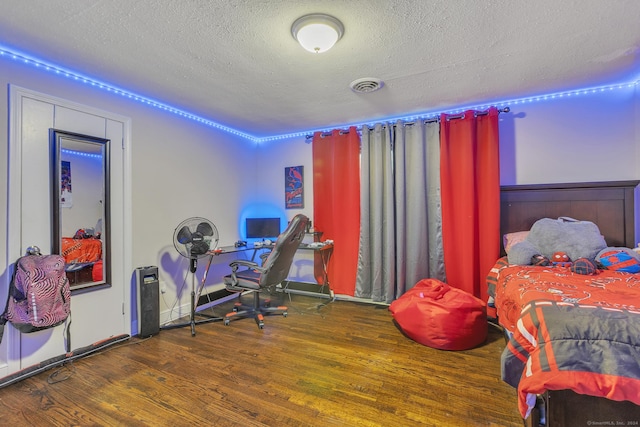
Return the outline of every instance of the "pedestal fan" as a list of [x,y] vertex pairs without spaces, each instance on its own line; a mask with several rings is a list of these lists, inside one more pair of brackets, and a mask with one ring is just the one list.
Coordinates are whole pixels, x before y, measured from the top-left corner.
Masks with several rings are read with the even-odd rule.
[[190,321],[182,324],[172,324],[164,326],[163,329],[168,329],[186,326],[191,326],[191,334],[195,337],[195,324],[206,323],[218,320],[222,320],[222,318],[214,317],[201,314],[201,316],[207,317],[207,319],[196,321],[196,284],[195,275],[197,268],[197,259],[207,256],[209,251],[216,249],[219,237],[217,229],[214,224],[205,218],[197,217],[192,217],[181,222],[176,228],[174,232],[173,239],[174,246],[180,255],[189,259],[189,270],[191,274],[192,285],[191,294],[191,300]]

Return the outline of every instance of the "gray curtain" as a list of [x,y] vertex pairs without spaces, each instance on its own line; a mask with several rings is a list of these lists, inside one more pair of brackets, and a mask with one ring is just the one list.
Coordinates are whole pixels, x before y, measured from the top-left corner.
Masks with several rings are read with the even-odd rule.
[[393,125],[380,123],[371,128],[364,126],[362,130],[361,169],[361,224],[359,254],[355,296],[378,302],[390,303],[416,284],[421,279],[430,277],[445,281],[441,231],[439,164],[439,124],[435,122],[406,124],[400,121]]

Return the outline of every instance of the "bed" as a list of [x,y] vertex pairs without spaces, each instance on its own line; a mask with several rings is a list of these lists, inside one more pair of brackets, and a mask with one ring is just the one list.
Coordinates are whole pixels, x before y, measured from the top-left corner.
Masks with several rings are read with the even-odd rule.
[[78,238],[62,237],[62,251],[61,255],[65,258],[66,265],[65,269],[71,286],[76,284],[97,281],[95,276],[102,276],[102,271],[95,266],[100,267],[102,262],[102,240],[94,238]]
[[[640,275],[610,270],[598,270],[596,275],[574,273],[569,266],[512,265],[504,256],[497,261],[488,278],[488,284],[495,303],[498,323],[504,329],[507,342],[501,361],[504,380],[517,388],[519,410],[527,425],[565,426],[570,425],[640,425]],[[541,218],[571,217],[597,224],[608,246],[635,248],[635,194],[639,181],[617,181],[613,182],[506,186],[501,188],[501,234],[506,235],[529,230]],[[502,255],[507,255],[504,244]]]
[[90,263],[98,261],[102,258],[102,244],[101,240],[92,238],[82,239],[63,237],[62,240],[62,255],[65,259],[66,263],[70,264],[81,263]]

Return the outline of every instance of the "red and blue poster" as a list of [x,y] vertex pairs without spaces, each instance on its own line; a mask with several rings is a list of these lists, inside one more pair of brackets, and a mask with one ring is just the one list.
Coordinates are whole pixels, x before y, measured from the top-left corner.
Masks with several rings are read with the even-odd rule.
[[64,208],[70,208],[73,206],[72,189],[71,170],[71,166],[69,161],[61,161],[61,167],[60,176],[61,180],[60,199],[60,206]]
[[285,208],[288,209],[304,208],[303,166],[295,166],[293,167],[285,167]]

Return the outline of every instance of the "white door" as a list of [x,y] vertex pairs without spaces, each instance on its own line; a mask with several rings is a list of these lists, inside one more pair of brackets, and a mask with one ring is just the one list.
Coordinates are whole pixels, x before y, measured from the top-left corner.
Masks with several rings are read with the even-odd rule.
[[[126,212],[129,190],[128,143],[129,119],[113,114],[13,86],[10,90],[10,142],[9,165],[8,265],[13,264],[18,257],[24,255],[27,247],[37,245],[44,255],[50,253],[52,229],[51,204],[51,169],[49,131],[52,128],[111,140],[110,160],[111,242],[111,287],[71,295],[70,349],[74,350],[110,337],[130,333],[130,272],[130,213]],[[0,377],[7,375],[66,352],[65,325],[29,334],[20,333],[7,324],[0,352]]]

